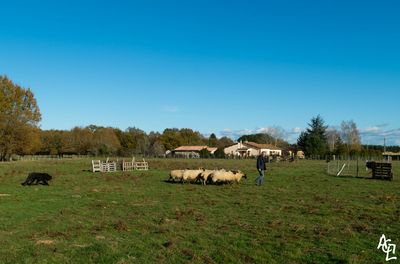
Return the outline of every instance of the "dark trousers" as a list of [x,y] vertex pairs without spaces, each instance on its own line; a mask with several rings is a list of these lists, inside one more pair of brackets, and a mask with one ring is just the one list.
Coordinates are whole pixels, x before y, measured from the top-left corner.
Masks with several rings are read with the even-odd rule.
[[259,170],[259,175],[255,180],[256,184],[258,185],[262,185],[264,183],[265,171],[266,170]]

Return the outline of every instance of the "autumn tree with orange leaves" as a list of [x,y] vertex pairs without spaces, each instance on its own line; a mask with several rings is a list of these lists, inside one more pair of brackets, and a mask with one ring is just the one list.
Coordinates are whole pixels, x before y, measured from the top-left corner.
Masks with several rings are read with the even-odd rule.
[[40,143],[38,123],[41,119],[40,111],[35,98],[31,90],[23,88],[13,82],[5,76],[0,76],[0,160],[6,160],[10,158],[12,154],[28,154],[36,152],[40,147]]

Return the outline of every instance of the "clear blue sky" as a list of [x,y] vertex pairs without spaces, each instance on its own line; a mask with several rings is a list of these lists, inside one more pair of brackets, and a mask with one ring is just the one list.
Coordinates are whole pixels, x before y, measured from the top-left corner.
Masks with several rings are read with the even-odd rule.
[[400,122],[399,111],[400,87],[400,1],[395,1],[157,1],[2,1],[0,21],[0,74],[5,74],[18,84],[32,89],[41,108],[43,129],[65,129],[92,124],[125,128],[135,126],[147,131],[160,131],[168,127],[188,127],[202,132],[235,137],[245,132],[261,131],[277,125],[287,131],[287,139],[293,142],[300,130],[305,128],[312,117],[320,114],[329,126],[339,126],[342,120],[354,120],[362,133],[364,143],[382,143],[385,136],[390,144],[400,145]]

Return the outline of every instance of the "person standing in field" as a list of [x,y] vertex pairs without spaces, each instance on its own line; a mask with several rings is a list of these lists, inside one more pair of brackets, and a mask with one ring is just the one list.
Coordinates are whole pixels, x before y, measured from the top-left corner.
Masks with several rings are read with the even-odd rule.
[[266,168],[266,154],[267,153],[263,152],[257,157],[257,169],[259,173],[259,176],[255,179],[256,185],[260,186],[261,185],[264,183],[264,179]]

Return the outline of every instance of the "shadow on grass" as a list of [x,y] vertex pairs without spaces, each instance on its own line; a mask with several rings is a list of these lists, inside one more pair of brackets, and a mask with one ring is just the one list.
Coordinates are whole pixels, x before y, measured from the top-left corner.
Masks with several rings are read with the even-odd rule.
[[[179,181],[175,181],[164,180],[160,181],[169,184],[175,184],[186,185],[203,186],[234,186],[238,184],[234,183],[225,183],[221,182],[213,183],[208,183],[205,185],[204,185],[200,182],[187,182],[183,183]],[[241,185],[249,185],[247,184],[243,182],[242,181]]]
[[160,181],[162,182],[170,184],[174,184],[189,185],[202,185],[202,183],[200,182],[186,182],[184,183],[180,181],[175,181],[165,180]]

